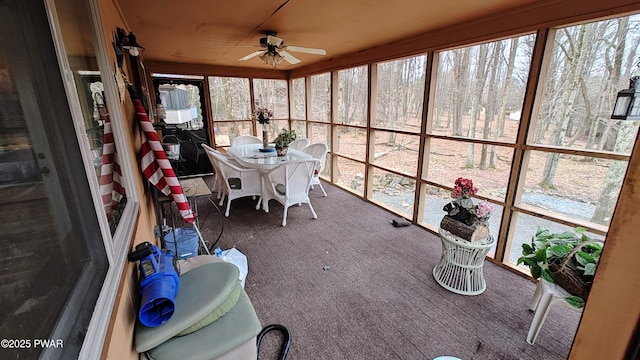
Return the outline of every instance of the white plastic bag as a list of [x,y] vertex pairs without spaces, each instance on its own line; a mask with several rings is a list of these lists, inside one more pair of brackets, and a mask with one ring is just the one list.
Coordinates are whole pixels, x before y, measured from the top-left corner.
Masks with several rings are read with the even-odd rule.
[[243,288],[245,287],[245,280],[248,273],[248,263],[246,255],[245,255],[234,247],[230,249],[222,251],[219,247],[214,250],[215,255],[220,257],[226,262],[234,264],[239,270],[239,279]]

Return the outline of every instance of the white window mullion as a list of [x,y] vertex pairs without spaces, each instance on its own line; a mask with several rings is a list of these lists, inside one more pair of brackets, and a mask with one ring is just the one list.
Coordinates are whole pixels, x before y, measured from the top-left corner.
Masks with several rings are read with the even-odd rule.
[[[104,88],[106,101],[109,109],[116,148],[120,149],[119,160],[123,173],[123,185],[126,189],[127,203],[117,227],[112,237],[110,228],[100,195],[99,185],[94,177],[88,176],[88,182],[97,216],[109,266],[86,333],[79,357],[83,359],[100,359],[116,297],[139,212],[137,188],[131,175],[135,169],[129,155],[123,117],[120,108],[118,91],[113,77],[102,27],[98,2],[94,0],[89,1],[92,21],[93,43]],[[95,171],[93,164],[81,107],[75,82],[64,48],[55,6],[55,0],[44,0],[52,34],[77,137],[80,145],[84,166],[84,171],[88,175]]]

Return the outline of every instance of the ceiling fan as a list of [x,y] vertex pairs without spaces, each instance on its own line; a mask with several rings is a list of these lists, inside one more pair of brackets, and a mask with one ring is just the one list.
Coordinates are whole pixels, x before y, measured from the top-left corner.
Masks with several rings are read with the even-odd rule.
[[326,51],[322,49],[285,45],[283,38],[276,37],[276,32],[266,31],[262,33],[267,36],[260,39],[260,46],[264,48],[264,49],[253,52],[239,59],[239,61],[245,61],[253,58],[257,56],[267,64],[274,67],[283,60],[283,59],[291,64],[296,64],[302,62],[289,52],[295,52],[319,55],[326,55]]

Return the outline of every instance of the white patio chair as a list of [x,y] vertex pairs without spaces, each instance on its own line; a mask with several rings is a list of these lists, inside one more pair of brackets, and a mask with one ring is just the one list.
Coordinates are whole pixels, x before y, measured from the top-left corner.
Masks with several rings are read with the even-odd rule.
[[312,206],[308,194],[314,170],[318,164],[318,160],[314,159],[304,159],[306,160],[291,161],[278,166],[263,174],[263,207],[265,212],[269,212],[268,202],[272,199],[276,200],[284,206],[284,210],[282,226],[286,226],[287,213],[290,206],[304,203],[308,204],[314,219],[318,217]]
[[251,135],[242,135],[233,139],[231,143],[231,146],[235,146],[249,144],[262,144],[263,141],[259,138]]
[[205,148],[207,155],[218,172],[219,172],[221,181],[217,182],[218,192],[222,194],[219,205],[222,206],[226,196],[227,200],[225,215],[228,218],[230,211],[230,205],[232,200],[239,198],[248,196],[259,197],[258,202],[256,206],[256,210],[260,209],[262,189],[260,172],[255,169],[248,169],[240,167],[238,164],[228,159],[225,155],[210,148],[211,150]]
[[319,164],[314,173],[311,183],[311,188],[312,190],[314,185],[319,185],[323,193],[323,196],[327,196],[325,189],[324,189],[320,180],[319,175],[325,162],[326,156],[328,152],[328,146],[323,143],[315,143],[308,146],[301,151],[310,155],[315,159],[319,160]]
[[289,148],[292,148],[296,150],[302,150],[308,146],[310,145],[310,140],[307,138],[301,138],[293,141],[289,144]]
[[212,166],[214,171],[214,181],[213,185],[210,190],[213,194],[214,191],[217,195],[217,198],[220,199],[222,195],[222,191],[220,190],[224,185],[224,181],[223,177],[218,168],[218,165],[214,157],[208,154],[208,152],[215,153],[225,157],[234,165],[238,165],[229,155],[212,148],[205,144],[201,144],[201,146],[204,150],[207,155]]

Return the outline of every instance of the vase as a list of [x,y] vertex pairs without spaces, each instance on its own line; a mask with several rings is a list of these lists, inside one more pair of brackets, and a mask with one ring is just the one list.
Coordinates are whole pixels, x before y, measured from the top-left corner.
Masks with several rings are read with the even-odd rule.
[[288,147],[276,147],[276,151],[278,156],[286,156],[288,149]]
[[268,136],[268,132],[266,126],[263,125],[262,128],[263,147],[263,149],[268,149],[269,147]]

